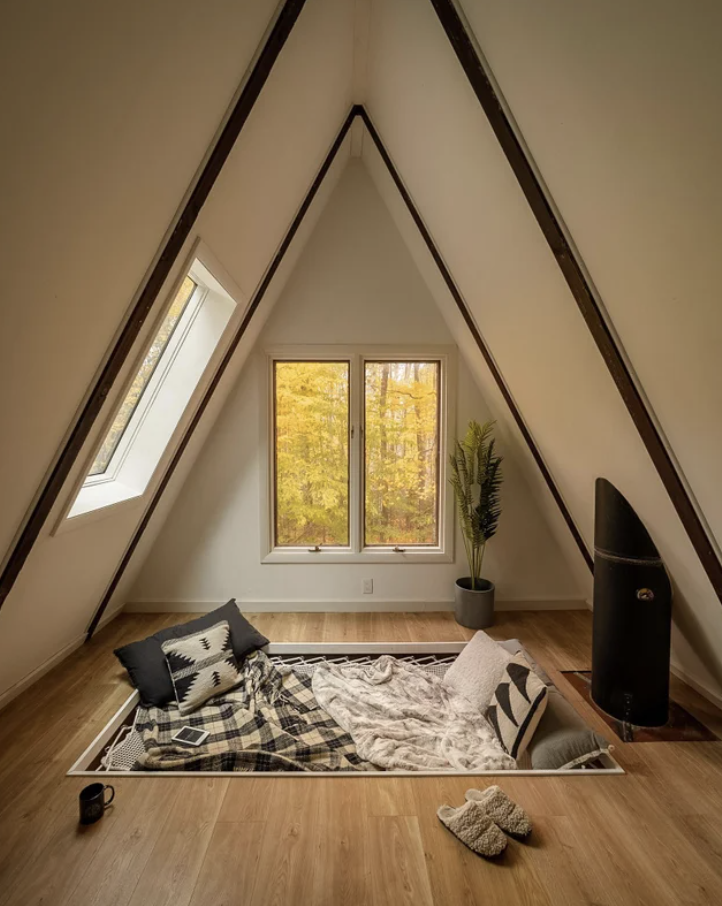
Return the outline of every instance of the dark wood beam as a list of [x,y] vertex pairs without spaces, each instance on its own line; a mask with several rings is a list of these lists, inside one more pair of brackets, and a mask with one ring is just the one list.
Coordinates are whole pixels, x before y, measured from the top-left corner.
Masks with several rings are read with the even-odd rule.
[[103,369],[68,437],[6,561],[0,580],[0,608],[7,598],[53,507],[120,371],[129,355],[138,336],[219,174],[246,122],[307,0],[286,0],[274,24],[226,123],[217,139],[177,222],[165,243],[156,263],[141,289],[132,311],[115,343]]
[[608,369],[703,567],[718,597],[722,603],[722,563],[692,500],[681,475],[658,429],[646,402],[589,284],[577,255],[567,240],[563,228],[509,119],[473,42],[456,10],[453,0],[430,0],[446,35],[462,68],[522,190],[589,330]]
[[485,342],[465,301],[411,197],[365,109],[359,106],[358,111],[385,165],[445,283],[489,369],[543,477],[545,482],[569,529],[575,542],[589,569],[593,571],[593,559],[575,522],[557,486],[490,351]]
[[285,256],[324,180],[357,114],[357,109],[353,108],[344,122],[272,261],[254,295],[243,318],[205,392],[138,526],[88,627],[86,641],[90,640],[112,597],[179,463],[241,341],[269,288]]

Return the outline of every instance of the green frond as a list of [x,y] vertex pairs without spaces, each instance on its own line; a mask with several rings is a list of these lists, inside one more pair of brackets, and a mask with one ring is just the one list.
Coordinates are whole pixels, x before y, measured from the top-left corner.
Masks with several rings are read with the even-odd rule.
[[493,434],[494,422],[490,421],[482,425],[472,420],[462,441],[456,441],[453,453],[449,455],[450,471],[449,481],[454,491],[456,505],[473,580],[479,578],[485,543],[496,534],[501,513],[502,457],[496,454]]

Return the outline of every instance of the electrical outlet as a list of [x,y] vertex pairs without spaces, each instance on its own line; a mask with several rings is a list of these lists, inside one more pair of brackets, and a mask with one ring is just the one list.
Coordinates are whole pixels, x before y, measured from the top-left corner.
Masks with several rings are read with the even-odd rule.
[[363,594],[373,594],[373,579],[369,578],[363,580]]

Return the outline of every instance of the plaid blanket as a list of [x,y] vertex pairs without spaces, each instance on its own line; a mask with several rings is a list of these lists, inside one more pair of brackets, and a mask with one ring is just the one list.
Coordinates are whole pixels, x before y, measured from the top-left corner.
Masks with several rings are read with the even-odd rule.
[[[290,668],[279,671],[260,650],[247,658],[241,667],[243,678],[241,684],[215,698],[192,714],[181,716],[177,706],[137,708],[136,728],[142,738],[145,750],[135,767],[140,770],[204,771],[299,771],[374,770],[373,766],[360,759],[352,739],[319,705],[311,689],[311,678],[294,673]],[[172,741],[171,737],[184,726],[190,726],[209,731],[210,735],[202,746],[189,747]]]

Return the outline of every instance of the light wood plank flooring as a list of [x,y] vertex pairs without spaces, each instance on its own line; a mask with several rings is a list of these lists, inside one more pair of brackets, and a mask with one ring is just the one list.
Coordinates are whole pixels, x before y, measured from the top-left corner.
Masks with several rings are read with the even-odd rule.
[[[77,825],[76,796],[86,779],[64,777],[69,766],[127,697],[130,690],[111,649],[180,619],[177,615],[123,615],[0,713],[0,906],[166,906],[292,906],[400,906],[481,906],[525,904],[560,906],[631,904],[722,904],[722,743],[618,744],[616,755],[629,774],[594,778],[503,778],[502,787],[531,813],[535,829],[530,844],[513,843],[497,863],[483,861],[458,843],[434,816],[440,803],[460,804],[469,782],[463,778],[159,778],[115,780],[116,804],[97,825],[81,830]],[[428,641],[461,640],[472,635],[455,624],[450,614],[314,614],[248,615],[273,641]],[[561,670],[590,666],[590,617],[586,612],[500,613],[492,634],[498,638],[520,637],[565,693],[602,733],[610,733],[559,674]],[[689,689],[674,682],[675,696],[722,736],[722,714]]]

